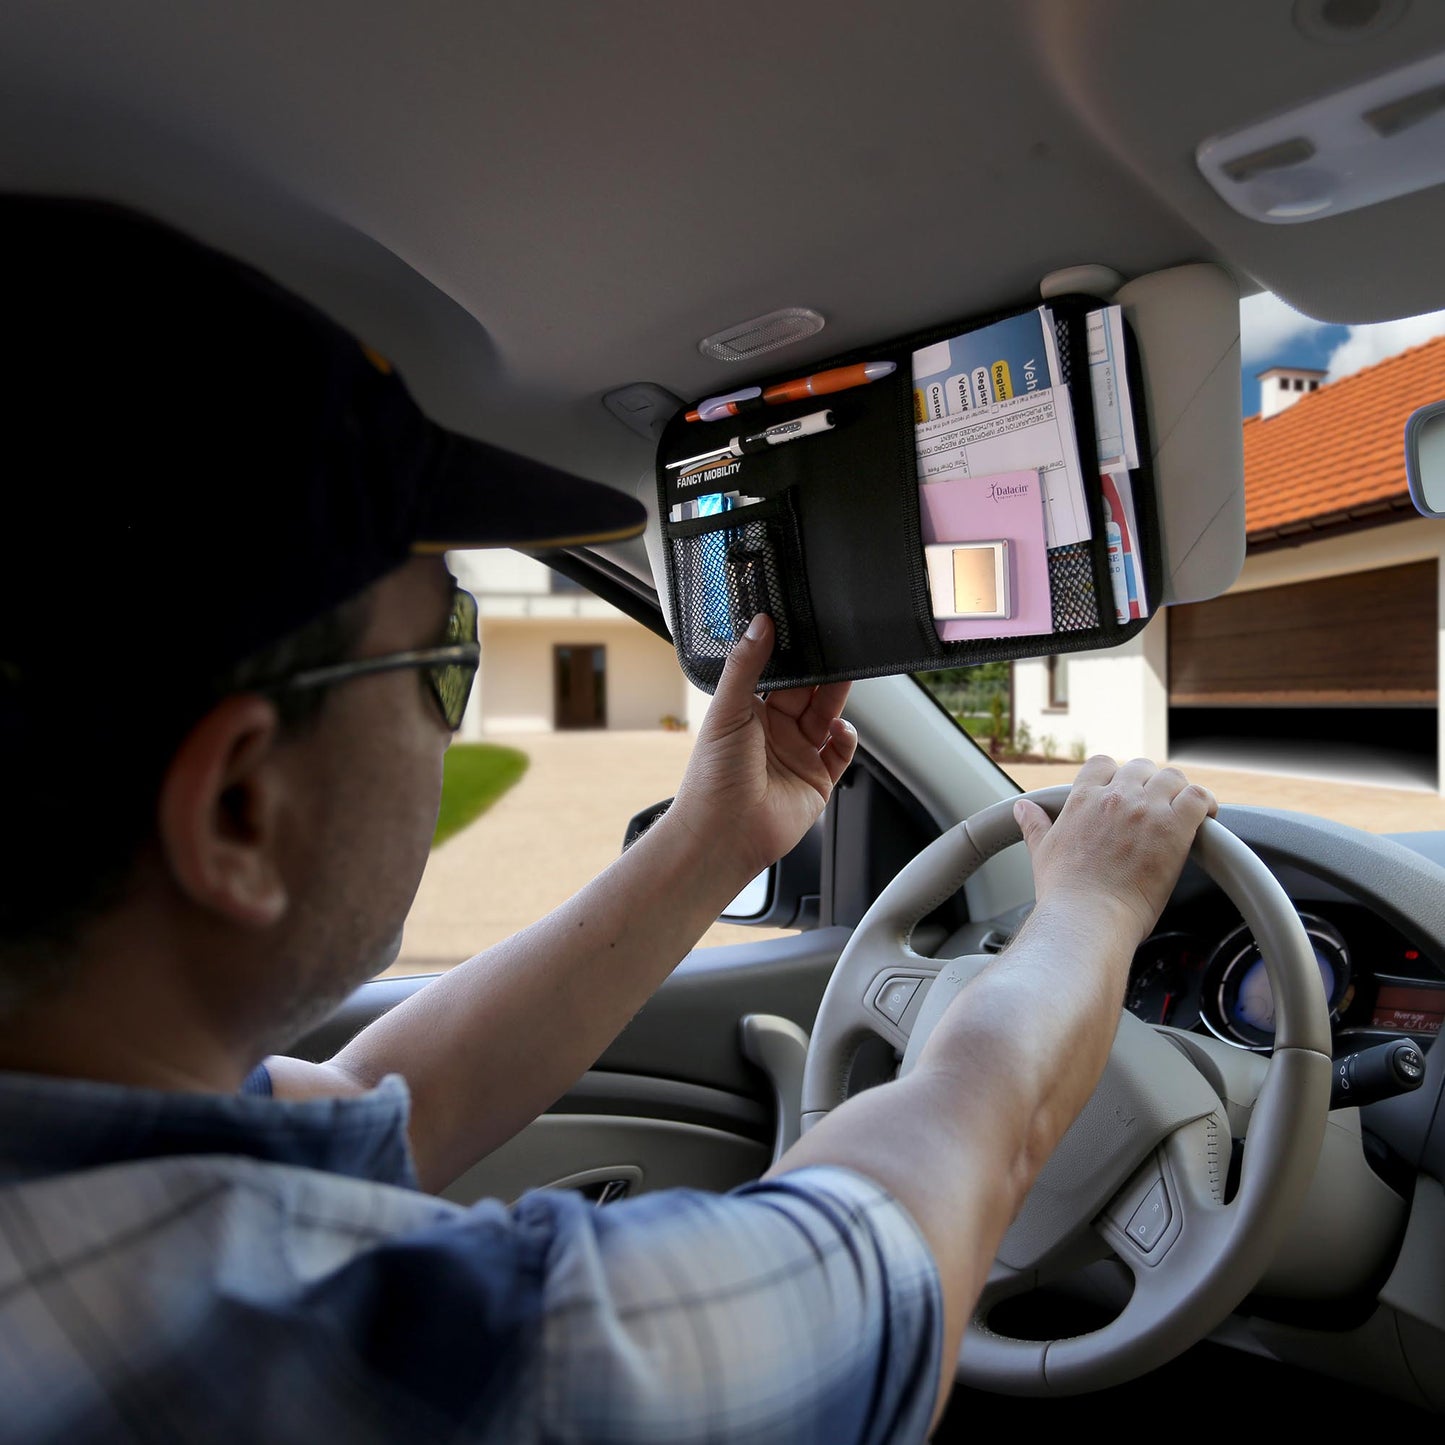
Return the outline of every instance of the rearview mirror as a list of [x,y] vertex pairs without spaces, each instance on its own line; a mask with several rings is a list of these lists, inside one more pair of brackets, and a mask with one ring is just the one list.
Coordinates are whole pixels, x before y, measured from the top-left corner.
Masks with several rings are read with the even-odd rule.
[[1405,461],[1410,494],[1417,510],[1428,517],[1445,517],[1445,399],[1419,408],[1408,417],[1405,430]]

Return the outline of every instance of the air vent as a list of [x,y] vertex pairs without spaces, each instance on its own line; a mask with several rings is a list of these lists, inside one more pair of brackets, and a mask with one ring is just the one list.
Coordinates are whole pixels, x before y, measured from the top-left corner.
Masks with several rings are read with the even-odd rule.
[[670,417],[683,406],[681,399],[663,387],[649,382],[636,382],[610,391],[602,397],[603,404],[609,412],[631,430],[648,440],[657,441]]
[[816,334],[826,324],[823,316],[808,308],[794,307],[781,309],[733,326],[709,336],[699,342],[698,349],[703,355],[715,360],[730,362],[750,360],[764,353],[790,345]]

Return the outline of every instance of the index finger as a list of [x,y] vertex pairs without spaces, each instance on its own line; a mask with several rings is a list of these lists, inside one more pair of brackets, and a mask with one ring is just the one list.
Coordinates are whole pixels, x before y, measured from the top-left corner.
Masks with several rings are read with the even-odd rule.
[[734,644],[725,660],[722,672],[714,692],[713,707],[739,706],[757,694],[762,671],[771,656],[774,637],[772,618],[760,613],[752,619],[746,632]]

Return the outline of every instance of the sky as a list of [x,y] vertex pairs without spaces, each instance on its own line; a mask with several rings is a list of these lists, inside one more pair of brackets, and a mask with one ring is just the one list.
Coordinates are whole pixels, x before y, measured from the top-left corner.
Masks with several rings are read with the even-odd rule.
[[1241,355],[1243,416],[1250,417],[1259,412],[1258,372],[1277,366],[1316,368],[1327,372],[1326,381],[1334,381],[1445,332],[1445,310],[1378,324],[1350,326],[1317,322],[1290,308],[1278,297],[1266,291],[1241,302]]

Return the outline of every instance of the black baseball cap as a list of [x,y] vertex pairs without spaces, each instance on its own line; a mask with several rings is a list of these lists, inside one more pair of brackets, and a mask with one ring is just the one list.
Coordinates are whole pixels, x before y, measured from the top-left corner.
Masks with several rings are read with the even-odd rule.
[[21,688],[64,669],[146,674],[158,664],[212,676],[349,599],[420,552],[504,546],[536,551],[633,538],[643,530],[646,511],[634,498],[439,426],[423,414],[390,361],[311,305],[244,263],[146,215],[96,200],[0,194],[4,305],[6,480],[0,491],[0,680]]

